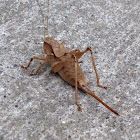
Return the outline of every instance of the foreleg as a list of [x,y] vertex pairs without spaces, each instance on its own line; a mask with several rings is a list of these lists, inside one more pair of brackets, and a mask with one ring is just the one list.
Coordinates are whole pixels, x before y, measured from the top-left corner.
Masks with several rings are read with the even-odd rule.
[[27,66],[18,65],[21,67],[26,69],[30,66],[32,61],[34,60],[32,59],[45,60],[46,60],[46,57],[37,56],[33,56],[35,57],[32,57],[27,65]]

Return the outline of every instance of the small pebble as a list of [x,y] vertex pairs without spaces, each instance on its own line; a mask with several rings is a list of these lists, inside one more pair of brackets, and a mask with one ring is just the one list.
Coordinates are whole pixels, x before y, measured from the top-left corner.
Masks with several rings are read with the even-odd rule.
[[127,72],[128,75],[130,75],[130,72]]
[[65,124],[67,122],[63,121],[62,120],[62,124]]
[[2,71],[0,71],[0,74],[4,72]]
[[14,67],[17,67],[17,64],[14,64]]
[[5,89],[4,88],[0,88],[0,92],[3,92]]

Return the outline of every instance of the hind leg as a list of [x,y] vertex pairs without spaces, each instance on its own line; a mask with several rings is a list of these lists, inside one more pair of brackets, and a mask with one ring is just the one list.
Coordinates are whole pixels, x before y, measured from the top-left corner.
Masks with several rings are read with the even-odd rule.
[[105,89],[109,87],[101,85],[99,81],[99,77],[97,71],[94,59],[93,53],[90,46],[89,48],[88,46],[88,48],[81,52],[80,51],[80,50],[75,51],[77,50],[71,52],[76,55],[77,59],[80,59],[84,53],[87,53],[85,52],[90,51],[92,59],[93,66],[95,71],[97,81],[97,85],[102,88],[106,88]]
[[75,62],[75,94],[76,104],[78,107],[78,111],[82,111],[82,110],[78,101],[78,87],[77,82],[78,84],[77,77],[77,69],[78,61],[75,55],[74,54]]
[[91,47],[86,48],[90,51],[92,59],[93,65],[95,72],[97,80],[97,84],[99,87],[107,89],[109,87],[101,85],[99,81],[99,77],[97,71],[94,59],[93,53],[91,49]]

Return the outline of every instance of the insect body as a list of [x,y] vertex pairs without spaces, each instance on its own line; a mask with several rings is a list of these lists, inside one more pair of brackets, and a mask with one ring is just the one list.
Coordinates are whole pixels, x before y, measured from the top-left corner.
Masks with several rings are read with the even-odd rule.
[[104,106],[117,115],[119,115],[118,113],[111,108],[95,95],[92,91],[88,89],[87,84],[88,83],[86,78],[83,73],[79,65],[78,66],[78,61],[82,56],[85,52],[89,51],[91,52],[92,60],[96,75],[97,80],[97,84],[98,86],[104,88],[108,88],[99,84],[99,79],[96,68],[92,51],[90,47],[89,47],[85,50],[81,52],[80,50],[76,50],[70,51],[64,47],[64,43],[63,41],[60,45],[55,39],[48,37],[46,37],[44,43],[44,50],[47,55],[46,57],[42,57],[38,56],[32,57],[30,61],[26,67],[19,65],[23,68],[28,68],[30,65],[33,59],[36,59],[43,60],[43,61],[34,73],[29,74],[32,75],[34,75],[38,73],[40,69],[43,64],[51,64],[51,68],[54,73],[58,72],[58,73],[61,77],[63,79],[68,83],[73,86],[75,86],[75,91],[76,103],[78,107],[79,112],[80,111],[82,110],[80,106],[78,101],[78,97],[77,88],[78,88],[94,97],[95,98],[104,105]]
[[[106,89],[107,87],[100,85],[99,79],[95,64],[94,59],[93,53],[91,49],[91,47],[89,47],[83,51],[77,50],[70,51],[66,48],[65,47],[65,42],[59,43],[53,38],[49,37],[45,37],[45,30],[44,32],[44,51],[46,55],[45,57],[37,56],[32,57],[30,61],[27,66],[23,67],[25,66],[19,65],[23,68],[25,68],[27,69],[30,65],[33,59],[43,60],[42,61],[42,62],[34,73],[30,73],[31,77],[32,75],[36,75],[39,71],[43,64],[51,64],[51,70],[56,73],[57,72],[61,77],[63,79],[68,83],[73,86],[75,86],[75,93],[76,103],[78,107],[79,112],[80,111],[82,110],[78,101],[78,89],[79,89],[89,94],[95,98],[107,108],[111,111],[117,115],[119,115],[118,113],[106,104],[100,99],[89,89],[88,90],[87,83],[88,83],[86,78],[83,73],[79,65],[77,64],[79,63],[78,61],[82,56],[82,55],[88,51],[90,51],[92,59],[92,61],[96,76],[97,80],[97,84],[98,86]],[[47,18],[47,32],[48,30],[48,16]],[[40,6],[38,0],[36,0],[38,4],[39,8]],[[48,8],[49,6],[49,0],[48,1]],[[43,18],[43,24],[44,22],[44,20]],[[44,24],[44,28],[45,28],[45,24]],[[48,12],[49,14],[49,9]],[[40,9],[41,11],[41,8]],[[43,17],[43,14],[42,15]]]

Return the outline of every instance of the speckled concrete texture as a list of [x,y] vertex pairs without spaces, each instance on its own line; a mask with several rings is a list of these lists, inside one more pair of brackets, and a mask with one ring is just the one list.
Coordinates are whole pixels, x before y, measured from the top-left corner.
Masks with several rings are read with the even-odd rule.
[[[92,64],[91,57],[89,52],[82,57],[83,63],[79,65],[90,82],[89,87],[100,98],[118,112],[121,116],[117,116],[108,110],[91,96],[79,91],[79,101],[83,110],[78,113],[75,101],[75,89],[62,80],[58,75],[51,72],[50,66],[44,65],[38,75],[32,77],[27,75],[36,69],[41,61],[34,60],[31,66],[27,71],[22,69],[17,65],[21,64],[26,65],[32,56],[40,56],[44,55],[43,50],[43,26],[42,17],[38,6],[35,0],[1,0],[0,3],[0,140],[136,140],[140,139],[140,126],[139,122],[140,112],[139,106],[140,76],[140,0],[76,0],[50,0],[49,34],[59,42],[66,41],[66,47],[70,50],[78,48],[83,51],[87,46],[92,46],[99,75],[101,84],[112,87],[107,90],[97,87],[96,78]],[[47,16],[47,0],[39,0],[45,19]]]

